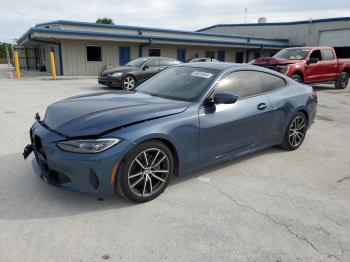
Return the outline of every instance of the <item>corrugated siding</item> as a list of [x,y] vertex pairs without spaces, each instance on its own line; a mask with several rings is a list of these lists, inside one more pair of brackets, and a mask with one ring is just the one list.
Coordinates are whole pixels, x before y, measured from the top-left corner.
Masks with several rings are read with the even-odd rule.
[[[84,41],[62,40],[62,51],[63,61],[64,75],[87,76],[94,76],[99,74],[101,70],[107,67],[115,66],[119,65],[119,46],[129,46],[131,59],[138,57],[138,46],[136,45],[125,44],[109,42],[88,41]],[[92,62],[86,60],[86,45],[101,46],[102,58],[102,62]]]
[[289,38],[291,45],[319,45],[319,39],[320,31],[333,30],[346,29],[350,29],[350,21],[333,21],[335,22],[315,23],[304,24],[288,25],[271,25],[263,26],[265,25],[253,26],[228,26],[212,28],[204,31],[210,33],[234,34],[251,35],[265,37],[274,37]]

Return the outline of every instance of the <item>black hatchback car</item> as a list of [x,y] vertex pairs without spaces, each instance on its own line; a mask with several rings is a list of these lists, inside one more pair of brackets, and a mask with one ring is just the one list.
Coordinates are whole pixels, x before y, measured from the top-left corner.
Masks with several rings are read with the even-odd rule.
[[124,66],[113,67],[105,70],[101,72],[98,79],[98,83],[106,86],[113,87],[120,87],[127,90],[132,90],[139,84],[143,82],[166,68],[181,63],[181,62],[177,60],[172,58],[162,57],[142,57],[133,60],[129,62]]

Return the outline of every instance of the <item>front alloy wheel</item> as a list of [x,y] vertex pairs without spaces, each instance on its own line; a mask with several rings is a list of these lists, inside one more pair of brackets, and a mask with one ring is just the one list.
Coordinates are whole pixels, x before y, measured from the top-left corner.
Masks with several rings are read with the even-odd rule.
[[134,89],[135,85],[136,87],[136,82],[134,77],[132,76],[126,76],[123,81],[123,89],[130,90]]
[[155,198],[164,191],[168,184],[170,176],[173,172],[174,161],[171,152],[166,145],[158,141],[151,141],[138,146],[130,153],[129,153],[121,167],[118,178],[120,183],[117,188],[120,194],[130,200],[138,202],[146,202]]

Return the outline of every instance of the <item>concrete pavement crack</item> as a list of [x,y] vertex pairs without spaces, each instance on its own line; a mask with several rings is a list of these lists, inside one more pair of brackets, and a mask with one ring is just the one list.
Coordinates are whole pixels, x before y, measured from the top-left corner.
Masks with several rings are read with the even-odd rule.
[[[240,203],[229,194],[223,191],[214,185],[211,186],[219,193],[224,196],[232,202],[237,206],[245,208],[250,210],[257,214],[258,214],[267,218],[275,224],[285,228],[289,233],[296,237],[296,238],[305,242],[313,249],[320,254],[325,255],[328,257],[332,257],[339,261],[343,261],[336,255],[327,253],[320,250],[308,239],[304,236],[297,233],[291,230],[290,225],[276,221],[276,219],[266,213],[266,214],[250,206],[246,205]],[[339,242],[338,243],[343,255],[343,252]]]

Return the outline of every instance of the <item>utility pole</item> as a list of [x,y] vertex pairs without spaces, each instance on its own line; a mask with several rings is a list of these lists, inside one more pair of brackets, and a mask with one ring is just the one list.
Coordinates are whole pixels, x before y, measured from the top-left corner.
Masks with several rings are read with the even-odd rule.
[[247,22],[247,12],[248,12],[247,8],[245,8],[245,25]]

